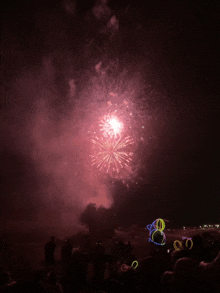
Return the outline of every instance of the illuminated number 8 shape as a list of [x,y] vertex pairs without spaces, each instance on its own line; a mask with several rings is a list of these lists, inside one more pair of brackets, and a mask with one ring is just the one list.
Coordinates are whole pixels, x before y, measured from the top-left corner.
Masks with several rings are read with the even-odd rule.
[[[161,220],[160,218],[158,219],[156,219],[151,225],[147,225],[147,228],[150,232],[149,242],[151,241],[153,243],[157,245],[165,245],[166,241],[166,239],[165,235],[163,231],[165,228],[165,223],[162,218]],[[155,239],[156,235],[158,238],[158,236],[163,237],[162,241],[160,243],[156,242],[155,243]]]

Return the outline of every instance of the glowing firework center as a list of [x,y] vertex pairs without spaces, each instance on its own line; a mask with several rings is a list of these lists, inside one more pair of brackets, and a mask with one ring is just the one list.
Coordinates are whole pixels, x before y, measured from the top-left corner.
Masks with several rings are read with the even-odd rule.
[[123,123],[114,115],[108,115],[104,116],[104,119],[102,119],[100,124],[98,125],[102,128],[100,130],[102,131],[104,136],[107,137],[115,138],[120,135],[121,135],[122,131],[124,127]]

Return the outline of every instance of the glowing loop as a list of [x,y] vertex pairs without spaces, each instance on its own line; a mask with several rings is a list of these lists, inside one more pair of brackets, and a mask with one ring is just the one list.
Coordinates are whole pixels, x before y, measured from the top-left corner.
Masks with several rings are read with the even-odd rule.
[[[178,251],[182,249],[182,242],[178,240],[175,240],[173,244],[173,245],[176,251],[177,250]],[[178,247],[177,247],[176,243],[179,243],[180,248]]]
[[128,270],[128,266],[125,264],[124,263],[121,267],[121,271],[126,272]]
[[133,264],[136,263],[135,267],[133,268],[136,269],[138,265],[138,261],[133,261],[131,265],[132,268],[133,266]]
[[157,219],[155,222],[155,228],[160,231],[163,231],[165,228],[165,223],[163,219]]
[[147,225],[146,227],[150,232],[153,228],[153,225],[151,224]]
[[191,245],[189,249],[192,249],[193,245],[193,243],[192,239],[187,239],[186,243],[186,247],[188,247],[188,241],[191,241]]
[[[182,249],[183,248],[182,243],[182,241],[176,240],[175,240],[173,244],[173,245],[175,249],[176,251],[177,249],[177,251]],[[189,249],[189,250],[192,249],[193,245],[193,242],[191,238],[182,237],[183,241],[184,239],[188,239],[186,241],[186,244],[185,244],[188,249],[188,241],[192,242],[191,243],[191,245]],[[177,246],[176,244],[178,243],[179,245]]]
[[[150,232],[150,236],[149,241],[157,245],[165,245],[166,241],[166,237],[164,233],[165,232],[162,232],[158,230],[154,229],[156,230],[154,230]],[[160,243],[156,242],[155,241],[155,237],[156,235],[154,234],[161,234],[159,235],[163,236],[163,238],[161,242]]]

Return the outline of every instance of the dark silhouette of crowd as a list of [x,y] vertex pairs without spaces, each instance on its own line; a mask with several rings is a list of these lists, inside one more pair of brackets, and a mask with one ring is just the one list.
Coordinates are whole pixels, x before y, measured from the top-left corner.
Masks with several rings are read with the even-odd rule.
[[50,241],[46,243],[44,248],[45,254],[45,260],[46,264],[51,265],[53,265],[55,262],[54,256],[54,252],[56,247],[55,238],[56,237],[52,236]]
[[28,292],[39,293],[98,293],[120,293],[124,292],[151,293],[180,293],[184,292],[191,293],[199,292],[204,293],[220,293],[220,241],[215,239],[211,243],[207,242],[208,234],[202,236],[196,235],[192,236],[193,246],[189,248],[184,244],[180,250],[175,250],[171,244],[168,253],[167,248],[150,243],[152,249],[152,253],[142,259],[138,259],[138,265],[136,268],[131,264],[137,259],[133,253],[133,248],[130,242],[126,244],[122,241],[115,242],[111,253],[107,253],[103,244],[100,240],[93,246],[87,244],[83,247],[77,249],[73,249],[73,243],[67,238],[61,249],[61,261],[55,262],[54,253],[56,248],[55,237],[51,237],[50,241],[45,244],[45,269],[33,272],[32,277],[22,282],[17,282],[13,280],[9,272],[0,267],[0,292],[13,292],[24,293]]

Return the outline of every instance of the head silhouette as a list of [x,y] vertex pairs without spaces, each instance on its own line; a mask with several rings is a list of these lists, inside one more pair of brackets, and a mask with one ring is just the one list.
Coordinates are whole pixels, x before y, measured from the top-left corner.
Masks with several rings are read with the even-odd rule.
[[55,242],[55,237],[53,236],[51,236],[51,242]]

